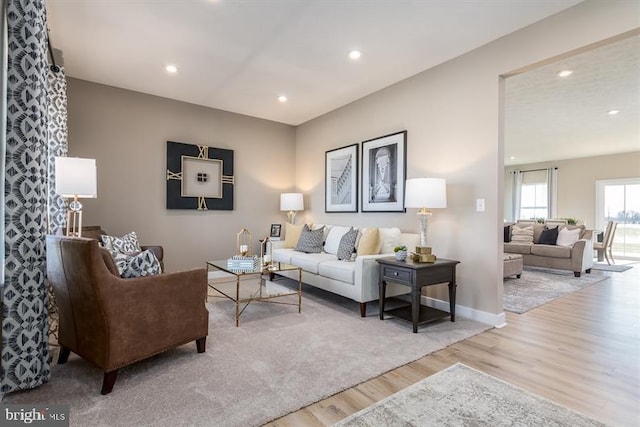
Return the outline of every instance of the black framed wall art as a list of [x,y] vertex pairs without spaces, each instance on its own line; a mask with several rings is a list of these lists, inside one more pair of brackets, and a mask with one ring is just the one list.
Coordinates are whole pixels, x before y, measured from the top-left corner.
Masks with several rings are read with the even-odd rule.
[[353,144],[348,146],[328,151],[325,154],[325,212],[358,212],[358,144]]
[[405,212],[404,203],[406,171],[406,156],[407,130],[362,142],[362,212]]
[[234,150],[215,148],[206,146],[167,141],[167,164],[166,179],[167,183],[166,202],[167,209],[224,210],[233,210],[234,202]]

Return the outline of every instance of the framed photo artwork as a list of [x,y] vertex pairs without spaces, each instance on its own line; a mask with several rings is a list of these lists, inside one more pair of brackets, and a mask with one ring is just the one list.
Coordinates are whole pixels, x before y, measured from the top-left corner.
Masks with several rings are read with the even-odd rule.
[[362,212],[405,212],[404,204],[406,169],[406,150],[407,130],[376,138],[362,142]]
[[270,233],[270,239],[274,241],[279,241],[281,238],[281,224],[271,224]]
[[329,213],[334,212],[358,212],[358,144],[354,144],[325,152],[325,212]]

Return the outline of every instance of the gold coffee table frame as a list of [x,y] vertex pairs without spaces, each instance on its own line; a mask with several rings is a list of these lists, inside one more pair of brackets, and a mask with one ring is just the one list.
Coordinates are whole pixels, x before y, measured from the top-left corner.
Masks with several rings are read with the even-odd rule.
[[[254,270],[235,270],[227,267],[227,260],[206,261],[208,281],[208,287],[214,290],[222,296],[207,294],[207,300],[210,297],[227,298],[235,302],[235,319],[236,327],[239,326],[239,318],[250,303],[256,301],[298,306],[298,313],[301,313],[302,291],[302,269],[292,265],[277,262],[267,267],[259,267]],[[298,286],[297,290],[292,290],[281,287],[282,292],[271,293],[267,292],[267,277],[272,283],[275,275],[282,271],[289,271],[291,270],[298,270]],[[252,293],[247,297],[240,297],[241,286],[241,282],[246,282],[242,279],[251,276],[258,276],[259,282],[258,290]],[[276,301],[274,299],[291,295],[298,295],[297,304],[288,302]],[[235,298],[231,292],[221,290],[219,285],[233,283],[235,282]],[[234,277],[209,278],[209,271],[221,271]]]

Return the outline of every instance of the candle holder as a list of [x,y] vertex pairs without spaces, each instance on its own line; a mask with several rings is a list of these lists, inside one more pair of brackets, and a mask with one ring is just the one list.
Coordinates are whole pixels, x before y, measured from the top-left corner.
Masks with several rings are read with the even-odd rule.
[[238,253],[243,256],[246,256],[250,254],[251,242],[251,234],[248,230],[243,228],[237,235],[237,245]]
[[272,245],[270,237],[265,237],[261,242],[261,256],[262,264],[263,268],[269,268],[273,262],[272,257]]

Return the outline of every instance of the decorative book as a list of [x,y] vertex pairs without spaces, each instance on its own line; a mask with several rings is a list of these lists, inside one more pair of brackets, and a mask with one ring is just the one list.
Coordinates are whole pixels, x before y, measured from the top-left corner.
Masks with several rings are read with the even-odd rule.
[[257,255],[249,256],[235,255],[227,260],[227,266],[230,270],[239,271],[254,271],[259,269],[260,264],[260,260]]

